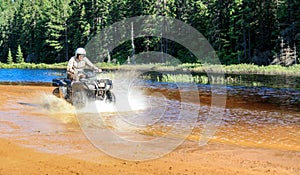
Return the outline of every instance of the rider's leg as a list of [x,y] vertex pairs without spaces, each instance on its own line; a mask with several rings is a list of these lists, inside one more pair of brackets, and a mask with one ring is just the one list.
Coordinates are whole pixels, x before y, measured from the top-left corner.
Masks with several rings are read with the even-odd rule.
[[71,100],[72,94],[72,82],[73,82],[75,78],[75,74],[68,72],[67,75],[67,79],[71,80],[71,84],[70,82],[67,86],[67,93],[65,97],[66,100]]

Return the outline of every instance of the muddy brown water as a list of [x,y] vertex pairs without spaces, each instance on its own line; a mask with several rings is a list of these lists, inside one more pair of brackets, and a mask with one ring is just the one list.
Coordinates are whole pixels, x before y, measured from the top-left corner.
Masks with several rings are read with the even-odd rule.
[[[300,151],[300,125],[299,101],[299,91],[277,90],[253,88],[241,89],[232,89],[228,88],[226,102],[226,107],[224,110],[224,115],[217,127],[216,132],[210,141],[215,142],[235,145],[249,147],[295,151]],[[44,151],[59,153],[65,153],[71,150],[78,151],[79,146],[83,151],[85,146],[78,144],[78,140],[84,140],[85,138],[78,122],[78,114],[73,106],[61,99],[57,98],[51,94],[53,87],[46,86],[10,85],[0,85],[1,92],[0,103],[0,125],[1,137],[8,138],[13,138],[26,145]],[[174,122],[171,115],[175,115],[180,107],[180,92],[175,89],[171,89],[160,87],[153,88],[144,88],[142,94],[147,98],[154,93],[159,93],[161,96],[155,96],[155,101],[166,101],[170,104],[168,109],[156,107],[155,114],[157,118],[152,118],[151,125],[146,125],[141,129],[135,130],[129,126],[121,126],[116,123],[117,119],[120,115],[125,116],[130,116],[132,111],[124,111],[122,112],[111,110],[106,106],[107,111],[100,111],[102,117],[106,122],[106,129],[112,129],[129,138],[139,135],[141,138],[149,136],[154,137],[158,137],[162,136],[168,132]],[[186,139],[197,141],[202,138],[203,123],[204,117],[210,107],[211,93],[205,88],[199,88],[200,105],[198,123],[193,126],[192,132]],[[87,119],[87,125],[91,127],[98,127],[93,121]],[[65,140],[77,142],[77,144],[71,145],[62,144]],[[160,118],[161,113],[168,113],[167,117]],[[148,116],[140,116],[139,120],[145,120]],[[79,117],[91,115],[89,111]],[[148,109],[147,108],[137,109],[140,112]],[[181,137],[181,133],[179,133],[173,137]],[[190,103],[194,104],[198,102],[191,101]],[[183,128],[191,126],[179,126]],[[142,104],[135,104],[138,106]]]

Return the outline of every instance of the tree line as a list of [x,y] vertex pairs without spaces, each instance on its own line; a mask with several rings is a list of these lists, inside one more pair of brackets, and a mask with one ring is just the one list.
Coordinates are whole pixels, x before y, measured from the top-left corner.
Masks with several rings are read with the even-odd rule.
[[[190,25],[196,29],[207,39],[218,55],[222,64],[252,63],[260,65],[279,64],[287,65],[296,64],[300,54],[300,0],[294,0],[0,0],[0,62],[17,62],[21,61],[39,63],[55,63],[67,61],[73,54],[77,47],[83,47],[96,35],[103,29],[119,21],[132,17],[144,15],[160,15],[175,18]],[[135,38],[133,46],[131,41],[126,41],[108,53],[105,57],[95,61],[106,61],[115,60],[122,63],[134,54],[150,51],[158,51],[167,53],[183,62],[193,63],[198,61],[194,55],[188,50],[179,44],[161,37]],[[286,58],[291,59],[288,63],[281,60]],[[21,53],[24,60],[19,57]]]

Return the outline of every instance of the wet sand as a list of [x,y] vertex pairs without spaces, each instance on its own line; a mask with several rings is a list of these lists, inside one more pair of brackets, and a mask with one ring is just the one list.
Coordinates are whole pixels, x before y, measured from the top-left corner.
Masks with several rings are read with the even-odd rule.
[[[50,103],[39,103],[39,102],[52,100],[50,95],[54,87],[32,86],[20,86],[0,85],[1,92],[0,103],[0,130],[1,134],[0,145],[0,174],[86,174],[226,174],[276,174],[280,175],[285,174],[300,174],[300,156],[299,147],[295,146],[291,148],[284,146],[280,147],[270,146],[259,146],[259,144],[236,142],[234,138],[240,138],[231,133],[241,132],[237,135],[246,137],[248,132],[255,130],[249,126],[247,122],[230,126],[231,130],[224,126],[219,131],[216,138],[212,140],[206,145],[200,147],[197,142],[192,139],[186,141],[174,151],[158,159],[145,161],[126,161],[114,158],[95,148],[83,134],[77,122],[72,106],[67,104],[63,101],[56,100],[55,106],[48,106]],[[287,141],[299,143],[299,126],[296,122],[294,127],[290,125],[277,127],[272,125],[272,131],[277,130],[284,135],[282,140],[278,140],[275,133],[275,141],[272,145],[280,144]],[[261,126],[255,129],[259,132],[252,132],[252,138],[258,137],[266,139],[266,143],[272,141],[271,132],[267,131],[268,126]],[[282,133],[292,128],[295,131],[292,140]],[[122,145],[114,145],[111,149],[123,149]],[[48,110],[54,107],[55,111]],[[234,105],[228,104],[233,109]]]

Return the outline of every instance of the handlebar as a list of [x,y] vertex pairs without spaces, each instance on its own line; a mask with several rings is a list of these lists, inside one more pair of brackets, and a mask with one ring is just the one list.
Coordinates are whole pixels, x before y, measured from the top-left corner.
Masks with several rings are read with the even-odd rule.
[[105,74],[108,72],[106,71],[101,71],[101,72],[89,69],[85,69],[90,71],[81,70],[77,70],[77,74],[83,74],[83,75],[87,77],[85,78],[90,78],[100,74]]

